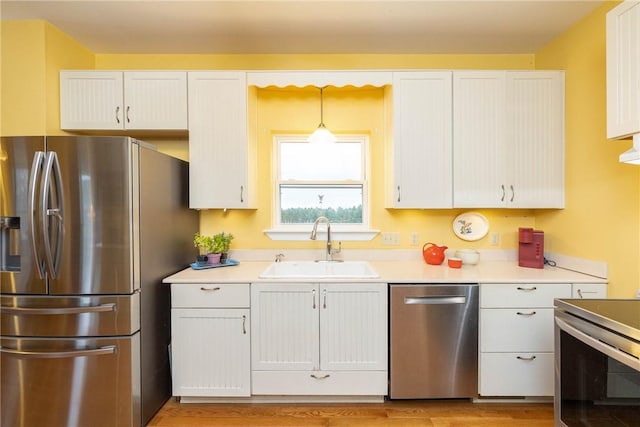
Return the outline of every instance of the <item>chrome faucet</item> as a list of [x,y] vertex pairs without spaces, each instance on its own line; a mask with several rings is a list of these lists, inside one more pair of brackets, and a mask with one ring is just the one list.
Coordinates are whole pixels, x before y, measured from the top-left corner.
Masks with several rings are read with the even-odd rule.
[[331,225],[329,219],[323,216],[320,216],[315,220],[310,237],[311,240],[316,240],[317,236],[317,227],[320,222],[325,222],[327,225],[327,235],[326,252],[326,256],[325,261],[333,261],[333,254],[340,253],[341,251],[341,242],[338,250],[332,249],[331,230]]

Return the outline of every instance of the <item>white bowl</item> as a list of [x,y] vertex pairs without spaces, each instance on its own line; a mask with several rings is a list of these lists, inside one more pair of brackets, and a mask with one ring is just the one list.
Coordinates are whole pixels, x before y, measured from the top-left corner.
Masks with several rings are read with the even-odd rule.
[[462,259],[463,264],[472,265],[476,265],[479,261],[480,255],[478,251],[470,249],[462,249],[456,251],[455,254],[456,257]]

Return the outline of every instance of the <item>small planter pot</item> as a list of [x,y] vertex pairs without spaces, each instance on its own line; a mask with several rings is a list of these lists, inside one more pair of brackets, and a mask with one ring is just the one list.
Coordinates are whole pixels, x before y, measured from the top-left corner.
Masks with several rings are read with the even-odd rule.
[[196,261],[197,265],[202,266],[207,265],[208,263],[208,259],[207,255],[198,255],[196,259]]
[[228,260],[228,253],[222,253],[219,260],[220,264],[226,264]]
[[208,263],[209,265],[213,265],[220,264],[220,260],[221,254],[219,253],[215,254],[207,254],[208,259]]

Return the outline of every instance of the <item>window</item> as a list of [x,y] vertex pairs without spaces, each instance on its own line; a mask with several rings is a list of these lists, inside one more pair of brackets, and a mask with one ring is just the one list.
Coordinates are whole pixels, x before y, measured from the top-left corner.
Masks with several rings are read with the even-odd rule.
[[368,189],[367,177],[368,137],[363,135],[355,136],[339,136],[338,142],[330,144],[310,144],[301,136],[275,136],[274,164],[275,186],[275,225],[277,229],[310,230],[310,225],[320,216],[328,217],[332,225],[332,230],[366,228],[369,222]]

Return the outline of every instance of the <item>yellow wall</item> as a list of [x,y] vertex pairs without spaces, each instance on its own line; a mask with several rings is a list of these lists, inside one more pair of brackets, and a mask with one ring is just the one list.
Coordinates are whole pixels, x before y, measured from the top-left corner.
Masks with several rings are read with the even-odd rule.
[[[488,69],[566,69],[566,137],[566,209],[549,211],[481,210],[489,219],[492,232],[499,232],[501,239],[500,248],[516,248],[516,231],[519,226],[533,226],[545,230],[547,250],[608,263],[611,277],[610,297],[633,297],[640,281],[640,225],[640,168],[618,164],[617,155],[628,147],[628,143],[607,141],[605,135],[604,15],[614,4],[608,2],[535,55],[101,55],[95,55],[47,23],[39,22],[2,22],[2,106],[0,131],[2,135],[58,133],[58,69],[409,69],[413,68]],[[371,159],[372,227],[401,233],[401,247],[409,249],[409,233],[419,231],[420,242],[433,241],[453,247],[491,248],[488,237],[477,242],[463,242],[452,235],[451,222],[461,210],[388,210],[383,207],[384,152],[380,135],[383,125],[383,92],[379,89],[333,89],[327,90],[325,123],[336,132],[365,132],[371,135]],[[259,209],[251,211],[206,211],[201,214],[201,229],[205,234],[224,229],[236,235],[234,248],[307,248],[320,246],[313,242],[272,242],[261,231],[270,227],[272,198],[270,188],[272,136],[278,132],[307,132],[317,125],[317,94],[309,91],[258,90]],[[159,140],[162,149],[184,157],[187,149],[185,141]],[[381,248],[380,238],[370,242],[344,242],[346,248]]]
[[66,68],[94,68],[94,54],[47,22],[41,21],[1,21],[0,80],[1,105],[0,116],[0,136],[29,135],[44,135],[61,134],[59,122],[59,70]]
[[1,47],[0,85],[1,101],[0,134],[4,136],[23,135],[37,135],[44,134],[46,130],[46,97],[47,91],[45,75],[45,23],[41,21],[18,22],[0,21]]
[[639,237],[640,233],[640,167],[618,163],[618,155],[630,147],[629,141],[611,141],[606,139],[605,14],[616,4],[606,3],[536,54],[536,68],[566,69],[566,209],[557,211],[543,212],[536,214],[536,226],[544,230],[547,237],[545,242],[546,248],[552,251],[589,259],[604,261],[609,264],[610,278],[609,296],[614,297],[633,297],[640,284],[638,261],[640,257]]
[[186,69],[190,70],[201,69],[253,70],[320,69],[411,69],[430,68],[475,69],[479,68],[494,69],[533,69],[535,64],[533,54],[509,55],[361,55],[342,55],[336,54],[314,55],[148,55],[97,54],[96,59],[96,68],[101,69]]

